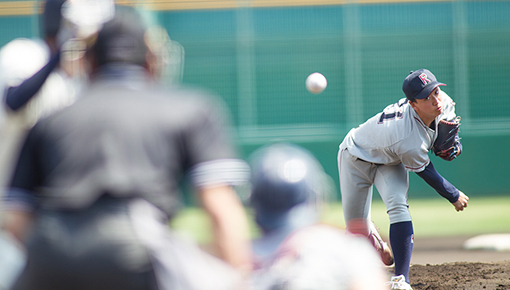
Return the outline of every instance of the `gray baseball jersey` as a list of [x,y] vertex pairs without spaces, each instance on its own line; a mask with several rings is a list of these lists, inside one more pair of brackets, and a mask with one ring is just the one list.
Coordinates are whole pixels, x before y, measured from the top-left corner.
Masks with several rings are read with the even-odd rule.
[[428,154],[436,138],[437,126],[440,119],[451,120],[455,118],[455,104],[451,98],[445,93],[441,91],[443,112],[434,120],[435,128],[433,129],[426,126],[415,111],[410,105],[408,100],[404,98],[400,100],[396,103],[388,106],[381,112],[377,114],[358,127],[351,130],[340,145],[340,149],[346,149],[354,156],[371,163],[393,165],[400,163],[404,164],[406,170],[414,172],[421,172],[428,164],[430,160]]

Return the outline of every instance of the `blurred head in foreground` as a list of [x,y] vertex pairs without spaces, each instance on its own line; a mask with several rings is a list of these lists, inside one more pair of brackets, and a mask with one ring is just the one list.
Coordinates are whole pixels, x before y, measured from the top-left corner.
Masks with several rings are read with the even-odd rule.
[[[138,8],[117,5],[115,8],[115,15],[113,19],[105,23],[92,41],[93,43],[87,50],[87,57],[89,65],[89,74],[95,74],[102,66],[107,65],[130,64],[144,67],[151,75],[156,80],[173,82],[172,79],[179,79],[182,75],[180,67],[184,60],[184,52],[180,52],[176,57],[172,51],[178,49],[179,43],[171,41],[165,28],[157,24],[149,24],[143,16],[142,11]],[[174,70],[178,71],[178,73],[170,73]]]
[[105,23],[97,35],[93,45],[88,49],[87,53],[88,59],[91,65],[92,73],[98,68],[104,65],[111,64],[132,64],[147,67],[149,59],[148,54],[149,50],[145,42],[145,35],[147,28],[141,17],[134,8],[126,7],[117,7],[115,13],[115,17],[111,20]]
[[261,147],[250,156],[250,163],[252,170],[251,182],[252,186],[250,204],[254,209],[256,222],[265,233],[284,228],[295,228],[315,223],[319,215],[319,208],[328,190],[328,179],[319,161],[307,150],[296,145],[283,143],[279,143]]

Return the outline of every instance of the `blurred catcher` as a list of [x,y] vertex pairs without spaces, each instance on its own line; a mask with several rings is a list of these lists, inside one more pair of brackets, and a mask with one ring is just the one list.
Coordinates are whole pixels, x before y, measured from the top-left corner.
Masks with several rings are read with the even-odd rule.
[[263,235],[253,242],[256,266],[252,280],[252,288],[258,290],[299,289],[318,290],[365,289],[363,290],[385,289],[385,280],[386,276],[383,266],[374,250],[364,238],[346,234],[342,229],[318,223],[323,203],[332,190],[331,181],[316,158],[305,149],[293,144],[279,143],[262,147],[255,151],[250,159],[252,171],[250,203],[255,212],[255,219]]

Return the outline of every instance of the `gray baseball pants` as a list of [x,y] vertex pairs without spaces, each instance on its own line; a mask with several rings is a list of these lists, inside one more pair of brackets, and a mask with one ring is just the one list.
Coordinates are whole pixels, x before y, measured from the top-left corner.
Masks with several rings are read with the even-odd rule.
[[340,149],[338,155],[338,163],[342,204],[346,224],[353,219],[364,219],[370,222],[370,213],[374,184],[386,207],[390,222],[390,224],[407,221],[411,221],[411,216],[408,208],[407,197],[409,185],[409,175],[402,163],[395,165],[374,164],[360,159],[358,157],[351,155],[347,149]]

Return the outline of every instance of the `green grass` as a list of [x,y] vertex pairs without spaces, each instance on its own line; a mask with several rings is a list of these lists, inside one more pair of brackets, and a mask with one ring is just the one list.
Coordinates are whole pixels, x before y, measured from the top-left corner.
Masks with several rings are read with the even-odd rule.
[[[473,235],[493,233],[510,233],[510,196],[498,196],[494,197],[474,197],[470,199],[469,206],[462,212],[456,212],[453,206],[443,198],[409,200],[410,209],[413,220],[415,235],[422,237],[468,235]],[[207,217],[201,209],[193,208],[187,208],[174,219],[171,225],[178,231],[193,238],[200,243],[207,243],[211,241],[211,230]],[[380,201],[374,201],[372,207],[372,219],[380,229],[382,235],[387,236],[389,229],[389,223],[384,204]],[[341,227],[345,227],[341,203],[332,203],[325,207],[322,221]],[[247,210],[250,223],[252,237],[256,237],[259,233],[252,219],[251,210]]]
[[[457,212],[451,204],[443,198],[421,199],[409,200],[410,210],[413,219],[413,223],[415,234],[422,237],[441,236],[472,235],[491,233],[510,233],[510,196],[500,196],[496,197],[475,197],[470,199],[468,208],[461,212]],[[383,235],[389,231],[389,222],[384,204],[380,201],[374,201],[372,208],[372,219],[380,229]],[[341,204],[331,204],[323,217],[324,221],[344,227]]]

